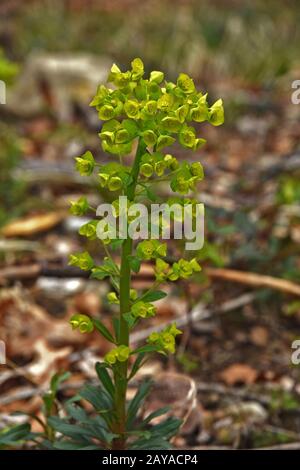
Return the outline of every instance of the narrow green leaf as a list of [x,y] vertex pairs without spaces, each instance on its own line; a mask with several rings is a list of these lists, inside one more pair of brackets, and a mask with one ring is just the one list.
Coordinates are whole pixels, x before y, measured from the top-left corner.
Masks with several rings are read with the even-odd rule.
[[112,409],[112,400],[105,390],[100,387],[95,387],[88,384],[80,391],[80,396],[85,399],[92,404],[97,411],[101,412],[106,412]]
[[127,415],[127,429],[130,430],[133,423],[136,418],[138,410],[149,392],[152,385],[152,381],[144,381],[140,386],[134,397],[131,401],[128,408]]
[[135,323],[136,322],[136,318],[130,313],[132,312],[128,312],[123,314],[123,318],[125,319],[128,324],[129,328],[133,328],[132,327]]
[[141,260],[137,257],[133,256],[131,256],[127,258],[129,258],[129,262],[131,270],[135,272],[136,273],[138,273],[140,269],[141,264]]
[[106,369],[107,365],[103,363],[97,362],[95,367],[98,377],[100,381],[111,396],[113,398],[115,394],[115,390],[114,385],[109,374]]
[[165,438],[169,439],[177,433],[182,423],[183,422],[179,419],[174,417],[168,417],[167,419],[160,423],[156,425],[152,426],[151,431],[154,435],[159,435]]
[[142,300],[145,302],[153,302],[161,299],[167,296],[168,295],[164,292],[160,290],[155,290],[157,291],[151,291],[143,296],[142,295]]
[[26,439],[27,436],[30,432],[30,428],[31,430],[30,424],[26,423],[23,424],[15,426],[7,431],[2,433],[1,431],[0,436],[0,444],[3,445],[11,445],[15,444],[19,441]]
[[160,347],[156,345],[149,344],[141,347],[133,351],[132,354],[147,353],[160,351]]
[[120,326],[120,321],[119,317],[115,316],[112,318],[113,328],[115,333],[116,343],[117,344],[119,340]]
[[88,416],[85,410],[80,406],[72,404],[68,404],[67,406],[66,404],[66,409],[70,417],[76,420],[76,421],[83,422],[86,420],[87,420]]
[[143,424],[147,424],[151,422],[154,418],[161,416],[167,413],[171,408],[168,406],[161,408],[151,413],[143,420]]
[[145,356],[145,353],[139,353],[133,365],[130,373],[128,381],[129,380],[131,380],[138,371],[142,364],[143,360]]
[[51,379],[50,386],[50,390],[55,394],[56,394],[61,383],[69,379],[71,375],[70,372],[64,372],[62,373],[58,373],[54,375],[53,376]]
[[93,322],[96,329],[109,341],[115,344],[115,340],[110,332],[106,327],[101,321],[97,319],[93,319]]
[[148,439],[146,438],[142,438],[137,440],[133,443],[130,445],[130,449],[133,450],[168,450],[172,449],[172,447],[170,443],[166,440],[161,438],[162,437],[153,437]]

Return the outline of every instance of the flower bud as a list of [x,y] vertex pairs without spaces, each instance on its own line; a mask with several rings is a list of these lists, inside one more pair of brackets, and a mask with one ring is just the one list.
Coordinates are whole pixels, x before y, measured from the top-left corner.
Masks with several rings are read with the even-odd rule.
[[116,292],[109,292],[107,295],[107,299],[110,304],[118,304],[120,303],[118,298]]

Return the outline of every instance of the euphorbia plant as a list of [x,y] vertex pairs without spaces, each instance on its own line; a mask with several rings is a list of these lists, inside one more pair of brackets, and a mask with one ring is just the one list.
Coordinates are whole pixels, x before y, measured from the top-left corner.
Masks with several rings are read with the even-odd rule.
[[[200,162],[179,162],[173,154],[165,150],[177,141],[184,148],[196,152],[206,141],[198,135],[192,123],[208,122],[215,126],[222,124],[224,119],[222,100],[217,101],[210,107],[206,95],[197,91],[193,81],[188,75],[181,73],[175,83],[166,81],[163,72],[151,71],[149,78],[145,78],[143,61],[137,58],[131,63],[132,69],[123,73],[115,63],[111,69],[108,79],[113,88],[100,85],[90,105],[95,107],[101,121],[105,121],[99,134],[104,151],[119,158],[105,165],[97,164],[89,151],[76,159],[76,167],[80,174],[87,176],[98,173],[99,186],[127,197],[127,213],[132,203],[139,201],[154,201],[156,196],[151,186],[158,181],[169,180],[171,190],[181,196],[166,202],[188,203],[195,205],[196,201],[184,198],[204,176]],[[130,333],[139,322],[156,314],[155,301],[166,295],[158,288],[160,284],[181,279],[187,279],[201,269],[196,258],[182,259],[169,264],[165,259],[167,255],[167,244],[152,238],[135,243],[127,232],[127,225],[125,237],[111,239],[109,235],[100,242],[104,244],[106,256],[102,265],[97,266],[88,251],[71,255],[70,264],[91,272],[92,277],[101,280],[109,276],[114,290],[108,294],[108,301],[119,305],[119,315],[113,318],[111,331],[98,319],[88,317],[79,313],[71,318],[72,327],[87,334],[96,328],[112,346],[102,362],[97,364],[96,368],[101,384],[92,402],[100,414],[110,438],[101,445],[107,448],[119,449],[130,448],[167,448],[170,437],[175,434],[180,424],[176,418],[168,418],[159,425],[149,427],[150,420],[166,410],[161,410],[142,421],[137,420],[138,408],[149,390],[150,383],[143,384],[131,402],[127,406],[126,395],[128,384],[151,353],[174,353],[176,337],[181,333],[173,323],[162,331],[150,335],[144,346],[134,350],[130,344]],[[131,288],[131,271],[138,272],[142,260],[154,260],[155,283],[149,291],[139,293]],[[96,239],[99,220],[95,218],[81,227],[80,234],[90,239]],[[92,210],[86,198],[82,197],[71,205],[72,214],[82,215]],[[119,265],[113,260],[110,249],[121,249],[121,261]],[[135,154],[132,166],[125,165],[122,157],[132,154],[133,150]],[[115,217],[121,216],[118,198],[112,203]],[[102,229],[110,233],[108,224],[101,224]]]
[[[131,71],[121,72],[117,65],[112,66],[108,81],[114,85],[113,89],[100,85],[91,105],[96,107],[101,121],[105,121],[99,134],[104,151],[116,156],[120,159],[104,165],[96,163],[90,151],[76,159],[76,168],[83,177],[98,173],[99,185],[102,189],[126,196],[125,209],[120,198],[113,201],[112,205],[114,218],[119,218],[126,213],[126,226],[115,236],[107,220],[94,218],[80,228],[79,233],[91,240],[100,238],[106,254],[102,265],[97,266],[88,251],[71,255],[70,264],[90,272],[92,277],[101,280],[109,276],[113,289],[107,296],[109,303],[119,305],[119,314],[112,319],[111,329],[107,328],[98,318],[92,318],[80,313],[74,315],[69,322],[82,333],[89,333],[96,329],[113,346],[102,362],[95,365],[100,386],[88,384],[74,397],[62,406],[56,399],[59,384],[68,377],[58,374],[53,377],[49,390],[43,397],[43,419],[34,417],[41,425],[41,432],[32,432],[29,424],[22,424],[6,431],[0,432],[0,448],[15,447],[28,440],[39,447],[51,449],[168,449],[170,437],[175,435],[181,423],[178,419],[169,417],[151,426],[152,419],[166,413],[167,409],[160,409],[144,417],[138,415],[139,409],[151,386],[150,382],[143,382],[133,399],[127,404],[126,393],[129,382],[143,365],[151,353],[174,354],[177,335],[181,333],[174,322],[161,331],[151,333],[144,346],[132,350],[130,343],[130,333],[140,321],[156,315],[156,309],[153,303],[166,295],[158,286],[169,281],[185,280],[201,269],[196,258],[180,259],[171,263],[167,261],[167,244],[153,236],[135,243],[130,235],[130,222],[136,219],[131,209],[136,201],[154,201],[157,197],[151,187],[158,181],[169,181],[171,190],[181,196],[165,200],[167,205],[177,204],[182,210],[188,205],[192,208],[191,215],[195,218],[197,201],[185,197],[203,177],[203,170],[200,162],[178,162],[175,156],[165,149],[178,141],[183,148],[195,151],[205,143],[204,139],[198,137],[192,124],[207,121],[215,126],[222,124],[224,119],[222,100],[216,101],[212,106],[208,105],[207,96],[196,90],[193,80],[182,72],[175,83],[165,81],[163,72],[152,71],[148,80],[144,78],[144,65],[140,59],[134,59]],[[138,272],[143,260],[155,262],[154,270],[155,280],[153,286],[148,291],[139,293],[131,287],[131,272]],[[72,203],[71,212],[75,215],[83,215],[93,210],[84,196]],[[96,413],[90,415],[75,402],[86,400],[92,405]],[[123,164],[123,158],[134,150],[135,154],[133,166]],[[110,253],[112,249],[121,249],[121,264],[117,264]],[[159,218],[158,228],[163,229],[166,221]]]

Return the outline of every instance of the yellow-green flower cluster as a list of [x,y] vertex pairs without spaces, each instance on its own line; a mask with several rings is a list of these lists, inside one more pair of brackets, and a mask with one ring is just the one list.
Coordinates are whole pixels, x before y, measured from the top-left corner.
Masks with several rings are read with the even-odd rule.
[[138,127],[134,120],[128,119],[123,119],[122,123],[115,119],[111,119],[111,120],[103,124],[101,131],[99,134],[100,138],[101,138],[103,150],[113,154],[117,154],[121,155],[130,153],[132,146],[132,141],[137,137],[138,133]]
[[156,280],[161,282],[166,280],[175,281],[179,279],[187,279],[197,272],[201,272],[201,267],[195,258],[190,261],[182,259],[181,258],[178,262],[174,262],[172,266],[163,260],[158,258],[156,261],[155,272]]
[[81,197],[76,201],[71,201],[71,203],[70,212],[73,214],[71,215],[79,216],[83,215],[88,211],[89,205],[87,200],[86,197]]
[[144,78],[144,63],[138,58],[131,63],[131,70],[122,72],[115,63],[112,67],[108,79],[115,87],[114,90],[103,85],[99,87],[91,105],[96,107],[99,117],[103,121],[107,121],[103,126],[100,136],[104,150],[114,154],[123,154],[131,152],[133,140],[137,137],[142,137],[148,148],[157,151],[174,143],[177,137],[179,142],[183,147],[195,150],[204,144],[205,140],[197,136],[195,129],[190,123],[207,121],[216,126],[222,124],[224,120],[224,114],[222,100],[219,100],[210,107],[207,101],[207,96],[197,91],[193,81],[188,75],[181,73],[175,83],[164,81],[164,74],[159,71],[152,71],[148,79]]
[[136,318],[147,318],[155,316],[156,312],[156,308],[149,302],[147,302],[139,301],[132,305],[131,312],[133,317]]
[[159,241],[155,239],[151,240],[145,240],[139,243],[136,250],[137,251],[137,255],[140,259],[145,260],[155,259],[156,258],[162,256],[162,257],[166,256],[167,252],[167,247],[166,243],[162,243]]
[[112,365],[116,364],[117,360],[119,362],[125,362],[129,357],[130,353],[130,349],[129,347],[124,345],[121,345],[117,347],[108,352],[105,356],[104,359],[108,364]]
[[175,339],[177,335],[182,334],[182,332],[176,328],[176,324],[174,323],[167,327],[161,332],[154,332],[148,337],[147,342],[154,345],[159,347],[158,351],[164,353],[169,353],[174,354],[175,352],[176,343]]
[[151,176],[155,174],[160,177],[164,174],[165,170],[168,169],[172,172],[178,168],[179,164],[176,158],[170,154],[163,155],[163,154],[157,151],[152,153],[146,153],[142,156],[141,160],[140,169],[140,174],[146,178],[150,178]]
[[187,194],[190,190],[194,190],[196,183],[202,180],[204,176],[203,168],[200,162],[195,162],[191,164],[187,163],[188,162],[183,162],[179,169],[171,180],[170,186],[173,192],[177,192],[181,194]]
[[94,261],[90,255],[86,250],[85,252],[79,253],[75,253],[70,255],[69,262],[70,265],[76,266],[83,270],[87,271],[92,269],[94,265]]
[[91,240],[95,240],[97,237],[97,225],[99,222],[99,220],[92,220],[81,226],[79,230],[79,234],[86,237]]
[[[119,304],[120,302],[119,297],[118,299],[117,293],[112,291],[107,294],[107,299],[110,304]],[[138,294],[136,290],[134,289],[130,289],[130,299],[131,301],[135,301],[137,298]]]
[[73,330],[77,329],[78,328],[81,333],[89,333],[93,331],[94,330],[94,326],[93,322],[87,315],[81,314],[74,314],[69,321],[71,325]]
[[98,174],[100,182],[100,186],[103,188],[107,188],[111,191],[115,191],[120,190],[123,186],[127,184],[129,177],[129,172],[128,168],[116,162],[112,162],[102,166]]

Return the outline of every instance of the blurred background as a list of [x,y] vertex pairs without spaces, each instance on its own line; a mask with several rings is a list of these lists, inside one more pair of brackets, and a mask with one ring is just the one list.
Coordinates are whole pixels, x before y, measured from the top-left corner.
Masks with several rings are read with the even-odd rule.
[[[6,83],[6,104],[0,104],[0,338],[6,345],[6,365],[0,365],[0,429],[20,419],[10,415],[16,410],[39,414],[41,405],[39,394],[46,388],[53,373],[59,370],[70,370],[72,375],[58,396],[62,401],[94,376],[93,363],[107,352],[107,346],[96,334],[82,335],[70,330],[68,320],[75,311],[100,317],[109,324],[111,309],[106,300],[109,284],[90,280],[67,266],[69,254],[88,245],[76,232],[84,221],[69,214],[69,202],[84,194],[96,205],[107,198],[73,171],[74,158],[89,148],[100,162],[107,158],[102,152],[97,134],[101,125],[95,112],[88,105],[99,83],[104,82],[113,61],[126,71],[134,57],[141,57],[148,71],[163,70],[168,79],[175,80],[180,72],[190,73],[201,90],[208,92],[210,103],[222,96],[226,114],[225,124],[219,128],[202,125],[200,134],[209,142],[191,158],[202,161],[206,176],[196,195],[206,208],[206,243],[198,255],[204,267],[200,277],[169,288],[168,298],[159,301],[158,315],[140,327],[132,340],[138,345],[149,333],[177,319],[184,332],[179,342],[177,355],[168,360],[155,357],[144,370],[144,374],[161,377],[171,389],[164,399],[188,418],[175,445],[184,448],[202,448],[287,446],[300,440],[300,369],[291,362],[292,342],[300,336],[300,151],[300,105],[292,104],[292,82],[300,78],[300,3],[296,0],[143,0],[0,0],[0,79]],[[194,381],[197,391],[197,403],[186,403],[186,388],[177,384],[174,392],[169,374]],[[145,264],[133,281],[135,288],[147,288],[152,282],[152,265]],[[98,246],[90,242],[88,248],[100,260],[102,255]],[[170,250],[178,257],[181,247],[171,241]],[[163,184],[159,189],[162,196],[169,194]],[[178,148],[177,157],[188,158]]]

